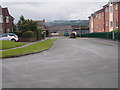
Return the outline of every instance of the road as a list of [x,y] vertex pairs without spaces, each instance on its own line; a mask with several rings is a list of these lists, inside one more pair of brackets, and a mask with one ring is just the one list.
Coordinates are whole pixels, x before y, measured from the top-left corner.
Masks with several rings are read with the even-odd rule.
[[3,88],[117,88],[118,86],[118,48],[117,46],[106,43],[98,42],[94,40],[90,39],[60,39],[62,40],[57,40],[53,46],[48,50],[41,53],[34,54],[16,58],[3,59],[2,62],[2,84]]

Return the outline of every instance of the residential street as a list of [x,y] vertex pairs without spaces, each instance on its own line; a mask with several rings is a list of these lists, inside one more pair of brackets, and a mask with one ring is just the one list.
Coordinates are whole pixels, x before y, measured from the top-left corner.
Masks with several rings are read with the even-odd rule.
[[90,39],[80,38],[82,39],[60,39],[56,41],[52,47],[48,50],[41,53],[34,54],[21,57],[4,59],[2,61],[2,82],[3,80],[2,84],[3,88],[117,88],[118,86],[118,49],[117,45],[109,44],[112,42],[106,43],[104,43],[101,41]]

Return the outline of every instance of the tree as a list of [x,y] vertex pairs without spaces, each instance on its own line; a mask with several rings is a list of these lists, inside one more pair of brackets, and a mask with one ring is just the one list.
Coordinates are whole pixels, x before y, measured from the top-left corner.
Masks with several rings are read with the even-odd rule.
[[20,17],[20,19],[17,24],[17,28],[18,30],[23,32],[28,31],[35,31],[37,28],[37,22],[35,21],[33,21],[29,19],[26,20],[23,15]]
[[16,24],[13,24],[13,31],[17,31],[17,27]]

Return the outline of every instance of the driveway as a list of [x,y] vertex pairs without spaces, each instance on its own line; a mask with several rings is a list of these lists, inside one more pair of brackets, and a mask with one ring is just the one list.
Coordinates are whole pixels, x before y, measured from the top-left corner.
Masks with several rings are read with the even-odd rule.
[[17,58],[13,58],[5,59],[2,60],[2,71],[3,75],[2,79],[2,84],[3,88],[117,88],[118,86],[118,47],[114,45],[105,43],[98,42],[94,40],[90,39],[62,39],[56,41],[52,48],[48,50],[41,53],[34,54]]

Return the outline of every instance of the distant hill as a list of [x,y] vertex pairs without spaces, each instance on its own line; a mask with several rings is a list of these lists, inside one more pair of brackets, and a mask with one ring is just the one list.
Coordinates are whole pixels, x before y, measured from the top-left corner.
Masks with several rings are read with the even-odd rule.
[[70,25],[74,25],[85,26],[89,26],[89,20],[57,20],[50,22],[48,22],[44,23],[48,26],[57,26]]

